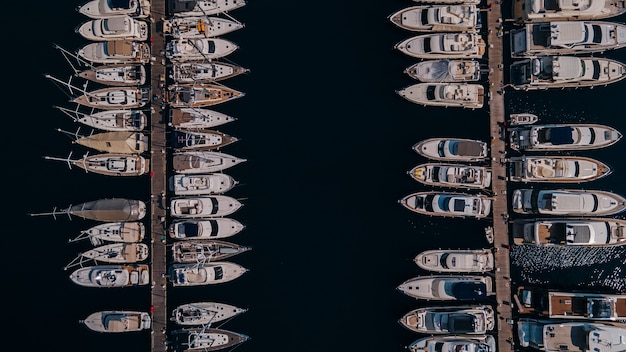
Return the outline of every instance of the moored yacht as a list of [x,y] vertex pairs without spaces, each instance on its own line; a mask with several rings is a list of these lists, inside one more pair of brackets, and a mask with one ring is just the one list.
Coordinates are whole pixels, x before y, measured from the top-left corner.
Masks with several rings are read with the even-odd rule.
[[232,349],[250,338],[246,335],[226,330],[204,326],[200,328],[189,328],[173,331],[174,336],[180,336],[185,339],[179,342],[179,343],[184,351],[202,351],[207,352],[225,349]]
[[493,253],[490,249],[436,249],[432,250],[426,250],[415,256],[414,261],[421,269],[428,271],[442,273],[484,273],[494,270],[495,260]]
[[81,78],[105,85],[114,86],[130,86],[143,85],[146,81],[146,73],[145,66],[140,63],[123,63],[119,64],[110,64],[97,66],[77,72],[76,75]]
[[246,159],[237,157],[232,155],[220,152],[204,151],[185,151],[181,152],[174,152],[172,159],[173,170],[178,173],[190,174],[222,171],[246,161]]
[[464,193],[427,191],[413,193],[406,196],[399,200],[399,203],[406,208],[417,213],[426,215],[448,217],[466,217],[485,218],[490,216],[492,199],[485,195],[479,194],[475,195]]
[[195,108],[211,106],[215,105],[243,97],[246,93],[215,83],[217,84],[173,84],[168,87],[167,96],[167,102],[171,108]]
[[140,132],[124,131],[107,131],[84,136],[78,136],[78,138],[71,143],[73,143],[105,153],[126,154],[140,154],[149,150],[148,136]]
[[511,57],[519,57],[541,55],[584,54],[617,49],[626,46],[626,24],[601,21],[553,21],[527,24],[523,27],[510,31]]
[[507,122],[511,126],[525,125],[532,124],[536,123],[539,119],[539,117],[535,114],[530,113],[526,112],[522,112],[518,113],[511,113]]
[[126,109],[139,108],[145,106],[150,100],[150,87],[109,87],[107,88],[102,88],[87,92],[87,91],[71,100],[72,102],[92,108],[101,109]]
[[513,19],[519,24],[534,22],[557,21],[584,20],[594,20],[605,19],[617,16],[626,12],[626,6],[622,0],[589,0],[577,2],[569,0],[514,0],[513,5]]
[[508,158],[509,168],[508,180],[516,182],[567,183],[578,183],[596,180],[612,174],[612,170],[609,166],[602,162],[591,158],[578,156],[525,156]]
[[149,0],[91,0],[75,8],[79,13],[90,18],[107,18],[121,16],[130,16],[134,18],[146,18],[150,16],[151,10],[151,4]]
[[411,343],[407,348],[411,352],[496,352],[496,340],[492,335],[476,336],[449,336],[441,335],[421,338]]
[[495,314],[493,308],[487,305],[468,305],[466,306],[433,306],[415,309],[408,312],[399,320],[400,324],[408,329],[419,333],[434,334],[459,335],[459,334],[482,335],[494,329],[495,325]]
[[200,326],[220,322],[234,317],[247,311],[247,309],[220,302],[204,301],[194,302],[179,305],[172,311],[171,320],[182,326]]
[[199,286],[217,284],[229,282],[238,278],[249,270],[240,265],[230,262],[220,262],[210,262],[190,264],[177,263],[170,266],[169,273],[170,281],[174,287],[185,286]]
[[70,274],[70,279],[75,283],[82,286],[91,287],[112,288],[119,287],[142,286],[150,284],[150,278],[149,276],[150,270],[147,264],[126,264],[124,265],[97,265],[84,267],[77,269]]
[[163,21],[163,32],[175,38],[203,38],[216,37],[224,35],[244,27],[244,24],[233,19],[215,16],[206,16],[188,16],[182,17],[178,16]]
[[512,221],[511,230],[515,244],[529,244],[542,246],[546,245],[567,246],[603,246],[622,245],[626,244],[626,220],[609,218],[560,218],[554,219],[541,218],[537,219],[515,219]]
[[173,192],[176,195],[194,195],[217,194],[225,193],[233,188],[238,183],[232,176],[222,173],[212,173],[208,174],[177,174],[169,177],[169,190]]
[[517,90],[543,90],[553,88],[571,88],[603,86],[620,81],[626,77],[626,64],[612,59],[600,57],[581,57],[557,55],[558,56],[534,56],[515,61],[510,66],[510,72],[511,86]]
[[216,111],[204,108],[179,108],[177,109],[170,109],[169,114],[169,125],[178,129],[206,129],[218,126],[231,122],[236,121],[236,118],[226,114]]
[[143,223],[136,221],[131,221],[127,222],[107,222],[92,226],[86,230],[82,230],[80,234],[68,242],[75,242],[85,239],[89,239],[93,246],[99,246],[108,243],[137,243],[143,241],[145,234],[145,226]]
[[87,173],[91,172],[109,176],[137,176],[149,173],[149,160],[140,155],[132,154],[100,153],[102,154],[89,155],[85,154],[82,158],[76,159],[71,159],[71,155],[65,159],[46,156],[45,159],[61,161],[67,162],[70,168],[73,166],[83,169]]
[[192,241],[181,241],[175,242],[172,246],[172,259],[174,263],[199,263],[220,261],[251,250],[252,247],[244,246],[229,242],[217,240],[194,240]]
[[151,54],[149,43],[145,42],[118,40],[101,42],[95,42],[87,44],[77,50],[77,55],[82,58],[92,63],[105,64],[132,63],[140,63],[144,64],[150,62]]
[[73,205],[61,210],[54,209],[51,213],[39,213],[29,214],[33,216],[51,215],[54,217],[59,214],[66,214],[71,219],[72,215],[91,220],[106,222],[114,222],[137,221],[143,219],[146,214],[146,204],[140,200],[121,198],[105,198],[86,202]]
[[426,163],[415,166],[408,172],[409,176],[415,180],[426,185],[445,187],[469,189],[485,189],[490,187],[492,179],[492,172],[490,168],[479,166],[456,164],[432,163]]
[[125,243],[119,242],[117,243],[105,244],[81,253],[67,265],[64,268],[65,270],[76,265],[81,265],[86,262],[91,261],[98,263],[127,264],[140,262],[146,260],[148,257],[149,250],[147,245],[143,243]]
[[149,312],[118,310],[106,310],[92,313],[80,322],[93,331],[107,333],[115,333],[134,332],[149,329],[151,328],[151,318]]
[[181,17],[198,16],[205,16],[225,13],[242,7],[246,5],[245,0],[172,0],[168,2],[170,12],[175,16]]
[[517,331],[521,347],[528,347],[548,352],[558,352],[562,351],[583,352],[593,351],[610,352],[621,352],[626,350],[626,328],[605,323],[593,322],[583,322],[565,321],[561,319],[542,319],[522,318],[517,321]]
[[147,116],[145,112],[141,110],[131,109],[122,109],[104,110],[88,114],[79,111],[79,108],[72,110],[63,107],[55,106],[58,109],[74,120],[74,121],[93,128],[105,131],[143,131],[147,125]]
[[451,59],[474,58],[480,58],[484,56],[485,52],[485,42],[478,32],[464,32],[462,33],[434,33],[417,35],[406,39],[396,44],[394,48],[407,55],[418,58],[427,59],[436,59],[447,58]]
[[400,96],[411,102],[426,106],[433,106],[456,107],[475,109],[483,107],[484,101],[484,87],[480,84],[458,83],[418,83],[403,88],[396,91]]
[[210,130],[204,130],[201,132],[197,131],[181,130],[176,130],[172,132],[171,141],[172,148],[174,148],[176,152],[191,151],[207,151],[217,149],[229,145],[239,140],[237,138],[218,131]]
[[490,296],[495,294],[492,278],[488,276],[448,275],[430,275],[428,276],[418,276],[405,281],[397,287],[397,290],[410,297],[417,299],[437,301],[454,301],[483,300]]
[[480,13],[475,5],[471,4],[456,4],[452,5],[421,5],[404,8],[393,13],[388,18],[393,24],[403,29],[411,31],[453,32],[472,31],[480,27]]
[[425,60],[414,64],[406,68],[404,71],[408,76],[423,82],[429,83],[433,82],[437,83],[442,82],[467,82],[478,81],[481,75],[480,70],[480,63],[475,60],[467,60],[440,59],[436,60]]
[[412,146],[413,150],[420,155],[429,159],[445,161],[474,162],[489,160],[488,147],[486,142],[482,141],[462,138],[446,137],[440,138],[429,138],[421,141]]
[[239,47],[231,41],[223,38],[180,38],[168,41],[165,50],[165,54],[168,59],[173,61],[182,62],[193,60],[212,60],[224,57],[236,51]]
[[220,217],[216,218],[203,218],[193,219],[175,220],[168,226],[168,233],[171,238],[179,240],[192,240],[196,241],[221,239],[233,236],[242,231],[245,227],[242,223],[232,218]]
[[244,205],[236,199],[225,195],[211,195],[213,196],[181,197],[171,199],[170,210],[170,215],[177,218],[193,218],[216,217],[220,217],[232,214]]
[[563,216],[604,216],[616,214],[626,210],[626,199],[622,196],[608,191],[598,190],[558,189],[517,189],[513,192],[511,205],[514,211],[521,214],[533,214]]
[[610,146],[618,142],[623,136],[619,131],[612,127],[604,125],[588,123],[571,124],[566,123],[562,124],[528,125],[508,128],[509,146],[513,149],[519,151],[555,151],[578,150],[587,150],[603,148]]
[[172,66],[172,73],[171,77],[178,83],[213,82],[221,81],[251,71],[248,69],[243,67],[229,62],[223,61],[212,60],[208,62],[198,61],[175,62]]
[[131,40],[144,41],[148,39],[148,22],[132,18],[129,16],[118,16],[112,17],[93,19],[84,22],[80,24],[75,28],[75,32],[79,34],[86,39],[92,41],[127,40]]

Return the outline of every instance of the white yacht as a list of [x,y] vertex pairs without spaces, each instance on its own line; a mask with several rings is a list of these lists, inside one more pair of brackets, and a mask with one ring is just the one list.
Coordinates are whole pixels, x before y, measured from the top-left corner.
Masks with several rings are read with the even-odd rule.
[[570,124],[566,123],[562,124],[528,125],[508,128],[509,147],[518,151],[556,151],[579,150],[587,150],[603,148],[610,146],[618,142],[623,136],[619,131],[610,126],[588,123]]
[[457,164],[433,163],[425,163],[413,167],[408,173],[410,177],[419,182],[426,185],[444,187],[468,189],[486,189],[491,186],[492,176],[492,172],[490,168],[482,166],[477,166]]
[[247,311],[247,309],[220,302],[204,301],[194,302],[179,305],[172,311],[171,320],[182,326],[199,326],[221,322],[232,318]]
[[493,252],[489,249],[436,249],[432,250],[426,250],[415,256],[414,261],[418,267],[427,271],[441,273],[485,273],[494,270],[495,260]]
[[92,172],[98,174],[110,176],[139,176],[149,173],[149,166],[150,160],[140,155],[134,154],[102,153],[93,155],[86,153],[83,157],[75,159],[71,159],[71,155],[67,158],[60,158],[45,156],[44,159],[62,161],[67,163],[70,169],[74,166],[84,170],[86,173]]
[[167,42],[165,52],[168,59],[178,62],[183,62],[195,60],[212,60],[224,57],[236,51],[239,47],[231,41],[223,38],[182,38],[178,39],[173,39]]
[[145,41],[148,39],[148,22],[132,18],[129,16],[122,16],[118,17],[113,17],[94,19],[89,20],[82,23],[75,28],[75,32],[79,34],[86,39],[92,41],[128,40]]
[[468,218],[472,217],[480,219],[490,216],[491,210],[492,199],[486,195],[449,192],[427,191],[409,194],[398,201],[405,208],[417,213],[426,215],[446,217],[461,217]]
[[517,90],[542,90],[554,88],[573,88],[603,86],[620,81],[626,77],[626,64],[612,59],[601,57],[582,57],[558,55],[556,56],[534,56],[515,61],[510,66],[510,72],[511,86]]
[[530,23],[520,28],[511,30],[510,37],[511,57],[519,57],[545,55],[583,54],[607,51],[626,47],[626,24],[601,21],[553,21],[551,22]]
[[146,18],[150,16],[151,12],[151,4],[149,0],[91,0],[77,7],[76,10],[81,14],[91,18],[106,18],[128,16],[135,18]]
[[146,312],[137,311],[115,310],[106,310],[92,313],[80,322],[92,331],[106,333],[118,333],[133,332],[150,329],[152,320],[150,314]]
[[170,109],[168,125],[178,129],[188,129],[192,130],[197,129],[208,129],[222,125],[227,123],[236,121],[236,118],[226,114],[217,111],[204,108],[180,108],[176,109]]
[[231,144],[239,140],[238,138],[231,136],[219,131],[211,130],[194,131],[190,130],[174,130],[171,134],[171,145],[175,152],[196,151],[212,151]]
[[541,246],[549,245],[554,246],[607,246],[622,245],[626,244],[626,220],[610,218],[558,218],[554,219],[542,218],[537,219],[515,219],[512,221],[511,232],[515,244],[529,244]]
[[174,14],[174,16],[180,17],[199,16],[205,16],[225,13],[242,7],[246,5],[246,1],[242,0],[172,0],[168,2],[170,12]]
[[431,306],[412,310],[407,313],[399,320],[400,324],[408,329],[419,333],[441,335],[461,335],[465,334],[474,335],[482,335],[494,329],[495,325],[495,314],[493,308],[487,305],[469,305],[465,306]]
[[96,66],[77,72],[75,76],[88,80],[105,85],[114,86],[134,86],[146,84],[146,73],[145,66],[140,63],[123,63],[119,64],[112,64]]
[[496,352],[496,347],[497,343],[496,338],[490,335],[478,336],[449,336],[441,335],[439,336],[434,336],[421,338],[411,343],[407,348],[411,352]]
[[112,288],[119,287],[142,286],[150,284],[150,270],[147,264],[122,264],[120,265],[97,265],[84,267],[77,269],[70,274],[70,279],[75,283],[81,286],[89,287]]
[[436,5],[428,4],[430,5],[420,5],[404,8],[393,13],[388,18],[393,24],[403,29],[410,31],[445,32],[452,32],[473,31],[480,27],[480,13],[476,5],[472,4]]
[[469,60],[457,59],[439,59],[435,60],[424,60],[407,67],[404,71],[408,76],[422,82],[429,83],[454,82],[470,82],[477,81],[481,78],[480,65],[479,61],[468,59]]
[[396,91],[400,96],[411,102],[425,106],[433,106],[456,107],[467,108],[471,109],[482,108],[484,103],[484,88],[481,84],[459,83],[418,83],[403,88]]
[[169,274],[170,281],[174,287],[185,286],[199,286],[217,284],[229,282],[238,278],[249,270],[240,265],[235,263],[221,261],[223,262],[210,262],[191,264],[186,264],[178,263],[170,265]]
[[406,295],[417,299],[433,301],[454,301],[483,300],[495,294],[492,277],[488,276],[454,275],[429,275],[415,277],[405,281],[397,287],[397,290]]
[[563,351],[582,352],[592,351],[609,352],[622,352],[626,350],[626,328],[603,323],[591,322],[580,322],[546,319],[521,318],[517,322],[517,331],[521,347],[528,347],[548,352],[559,352]]
[[78,107],[74,110],[68,109],[63,107],[55,106],[55,107],[74,120],[74,121],[93,128],[105,131],[143,131],[147,126],[148,117],[145,111],[136,109],[115,109],[105,110],[89,113],[80,112]]
[[200,263],[220,261],[227,259],[231,257],[251,250],[251,247],[245,246],[230,242],[218,240],[194,240],[190,241],[177,241],[173,243],[171,248],[172,256],[172,261],[175,263]]
[[578,183],[596,180],[607,176],[612,173],[612,169],[606,164],[595,159],[579,156],[525,156],[512,157],[508,159],[509,167],[508,181],[518,182],[561,183]]
[[535,22],[558,21],[585,20],[596,20],[605,19],[618,16],[626,12],[626,6],[624,2],[620,0],[586,0],[582,1],[562,0],[514,0],[513,5],[513,19],[518,24]]
[[234,198],[223,195],[214,195],[210,196],[180,197],[171,199],[170,210],[170,215],[176,218],[194,218],[217,217],[227,216],[235,212],[244,205],[241,202]]
[[173,192],[176,195],[196,195],[219,194],[224,193],[232,189],[238,183],[232,176],[222,173],[212,173],[208,174],[177,174],[169,177],[169,190]]
[[232,350],[238,345],[248,340],[250,338],[246,335],[222,329],[214,328],[210,328],[206,326],[196,328],[189,328],[173,331],[171,335],[178,337],[184,338],[183,340],[178,342],[178,343],[183,351],[195,351],[210,352],[220,350]]
[[105,222],[92,226],[86,230],[82,230],[79,235],[68,241],[71,242],[75,242],[85,239],[89,239],[93,246],[99,246],[110,242],[137,243],[143,241],[145,234],[145,225],[140,222]]
[[214,172],[219,172],[244,162],[248,160],[225,153],[209,151],[184,151],[182,152],[174,152],[172,159],[172,165],[175,172],[183,174],[192,174]]
[[150,43],[144,42],[121,40],[110,40],[112,41],[96,42],[87,44],[77,50],[77,55],[89,62],[99,64],[139,63],[145,64],[150,62],[151,56]]
[[81,253],[67,265],[64,268],[64,270],[77,265],[82,265],[86,262],[92,261],[96,263],[127,264],[145,261],[148,257],[149,250],[147,245],[143,243],[119,243],[105,244]]
[[243,97],[245,93],[216,82],[213,84],[191,83],[187,84],[181,83],[176,83],[168,86],[166,94],[167,102],[170,108],[200,108],[212,106]]
[[421,141],[412,146],[413,150],[420,155],[429,159],[442,161],[477,162],[487,161],[489,157],[489,152],[487,143],[483,141],[462,138],[444,137],[442,138],[429,138]]
[[219,217],[217,218],[202,218],[196,219],[174,220],[169,226],[168,233],[171,238],[178,240],[210,240],[221,239],[233,236],[244,230],[245,226],[240,222],[231,218]]
[[244,24],[231,18],[215,16],[187,16],[183,17],[177,16],[163,21],[163,32],[168,35],[174,38],[205,38],[222,36],[231,32],[244,28]]
[[622,196],[608,191],[596,190],[564,189],[517,189],[513,192],[511,205],[514,211],[521,214],[530,214],[564,216],[604,216],[616,214],[626,210],[626,199]]
[[394,48],[409,56],[424,59],[440,59],[445,58],[452,59],[475,58],[481,58],[484,56],[486,49],[484,40],[478,32],[464,32],[462,33],[434,33],[417,35],[406,39],[396,44]]
[[70,101],[90,108],[109,110],[131,109],[144,107],[150,100],[150,87],[108,87],[93,90],[88,92],[84,90],[83,94],[76,97]]
[[223,61],[212,60],[208,62],[197,61],[173,62],[171,76],[177,83],[190,83],[215,82],[225,80],[250,71],[249,69],[243,67],[229,62]]

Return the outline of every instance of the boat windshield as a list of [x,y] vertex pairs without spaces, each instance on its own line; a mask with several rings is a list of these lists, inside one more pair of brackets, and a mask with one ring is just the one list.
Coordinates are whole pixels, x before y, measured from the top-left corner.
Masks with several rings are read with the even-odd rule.
[[587,305],[587,313],[589,318],[600,319],[606,319],[612,317],[612,303],[609,299],[604,299],[598,298],[600,299],[589,299]]

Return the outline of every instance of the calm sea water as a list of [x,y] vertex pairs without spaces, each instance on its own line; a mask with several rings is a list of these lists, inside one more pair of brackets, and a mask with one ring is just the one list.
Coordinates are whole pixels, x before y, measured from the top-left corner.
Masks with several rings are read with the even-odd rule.
[[[367,2],[353,0],[319,3],[252,1],[229,15],[245,23],[246,28],[225,36],[241,46],[228,60],[250,68],[252,73],[226,81],[226,85],[246,92],[246,97],[214,108],[240,119],[219,129],[242,139],[222,151],[250,160],[226,171],[242,183],[228,194],[242,199],[246,206],[234,216],[248,227],[231,240],[254,248],[232,260],[252,270],[236,281],[214,287],[169,289],[169,306],[200,300],[217,300],[250,309],[221,327],[249,335],[252,339],[238,347],[240,351],[400,351],[419,336],[396,323],[405,312],[425,304],[399,294],[394,288],[406,279],[423,274],[411,260],[421,250],[436,248],[480,248],[488,245],[483,230],[491,221],[431,218],[408,213],[396,201],[408,193],[428,189],[407,177],[406,171],[423,161],[410,147],[423,138],[447,135],[488,140],[488,109],[470,110],[421,107],[403,100],[393,91],[414,82],[401,72],[415,61],[391,49],[396,42],[413,35],[392,26],[386,16],[413,3],[407,0]],[[83,173],[60,162],[44,160],[43,155],[65,157],[72,151],[75,157],[86,153],[55,128],[73,131],[79,126],[51,106],[70,106],[66,94],[42,76],[47,72],[63,80],[73,72],[52,42],[72,51],[87,43],[72,30],[84,19],[74,9],[81,1],[58,2],[36,1],[25,25],[8,27],[10,44],[5,49],[7,142],[3,151],[7,165],[6,231],[5,290],[9,292],[10,336],[16,336],[25,350],[60,349],[67,351],[150,351],[150,332],[115,336],[93,333],[78,323],[93,311],[107,309],[150,309],[149,288],[125,289],[89,289],[72,284],[62,268],[90,244],[66,242],[94,224],[78,218],[31,218],[27,214],[101,198],[124,197],[149,200],[149,177],[121,179]],[[562,288],[624,292],[625,250],[596,250],[584,254],[512,249],[516,282],[544,284]],[[593,122],[609,124],[626,133],[626,120],[622,105],[625,82],[593,89],[506,93],[508,112],[528,111],[538,114],[543,122]],[[605,161],[616,170],[607,179],[581,186],[625,193],[623,142],[609,149],[579,153]],[[625,50],[604,55],[626,62]],[[10,16],[24,12],[22,7],[5,12]]]

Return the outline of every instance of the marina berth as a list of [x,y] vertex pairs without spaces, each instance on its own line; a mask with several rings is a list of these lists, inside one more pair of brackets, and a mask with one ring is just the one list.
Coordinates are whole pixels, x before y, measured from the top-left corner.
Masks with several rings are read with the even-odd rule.
[[458,107],[471,109],[482,108],[484,103],[484,87],[480,84],[456,83],[418,83],[403,88],[396,91],[400,96],[411,102],[426,106]]
[[126,132],[111,131],[107,132],[102,132],[84,136],[79,136],[73,143],[105,153],[126,154],[140,154],[149,150],[148,136],[140,132]]
[[82,158],[76,159],[71,159],[71,152],[69,157],[65,159],[46,156],[45,159],[61,161],[66,161],[71,170],[72,165],[82,169],[87,173],[92,172],[98,174],[109,176],[139,176],[149,173],[149,160],[140,155],[132,154],[103,153],[92,155],[85,154]]
[[454,32],[473,31],[481,27],[480,22],[480,14],[476,6],[472,4],[436,5],[421,5],[404,8],[393,13],[388,18],[393,24],[403,29],[410,31]]
[[461,217],[468,218],[472,217],[480,219],[490,216],[492,199],[482,194],[475,195],[463,193],[429,191],[412,193],[398,201],[401,205],[410,210],[419,214],[446,217]]
[[562,183],[581,183],[596,180],[607,176],[612,173],[612,169],[607,165],[602,162],[591,158],[575,156],[524,156],[508,158],[508,180],[515,182]]
[[211,262],[188,264],[177,263],[170,266],[169,271],[169,275],[170,281],[174,287],[187,286],[200,286],[218,284],[229,282],[238,278],[249,270],[240,265],[230,262]]
[[118,40],[96,42],[87,44],[77,50],[77,55],[87,61],[92,63],[99,64],[138,63],[146,64],[150,62],[151,54],[149,43],[145,42]]
[[233,89],[220,84],[173,84],[168,87],[167,96],[167,102],[171,108],[198,108],[212,106],[243,97],[245,93]]
[[96,332],[109,333],[116,333],[133,332],[150,329],[151,327],[151,318],[149,313],[137,311],[113,310],[108,310],[104,311],[99,311],[91,314],[83,320],[79,321],[89,329]]
[[108,64],[97,66],[77,72],[75,76],[101,84],[111,86],[134,86],[146,84],[146,73],[145,66],[140,63],[122,63],[118,64]]
[[447,275],[446,275],[431,275],[427,276],[418,276],[405,281],[397,287],[398,291],[412,298],[431,301],[456,301],[479,300],[484,300],[495,294],[492,277],[488,276]]
[[178,174],[174,175],[169,178],[169,190],[173,192],[176,195],[195,195],[218,194],[224,193],[232,189],[232,188],[239,183],[231,176],[223,173],[213,173],[209,174]]
[[215,16],[197,16],[175,17],[163,21],[163,33],[177,39],[182,38],[206,38],[222,36],[231,32],[244,28],[244,24],[231,18],[227,18]]
[[622,196],[608,191],[596,190],[560,189],[547,189],[543,190],[535,189],[515,189],[512,196],[511,206],[516,213],[525,214],[551,215],[558,216],[604,216],[616,214],[626,210],[626,199]]
[[607,323],[591,322],[586,322],[582,321],[578,322],[546,319],[520,318],[517,322],[517,332],[521,347],[528,347],[548,352],[571,351],[583,351],[620,352],[626,350],[626,328]]
[[220,217],[216,218],[205,218],[178,220],[174,220],[168,227],[168,233],[171,238],[178,240],[189,240],[198,241],[222,239],[233,236],[241,232],[245,227],[242,223],[232,218]]
[[544,55],[584,54],[607,51],[626,47],[626,25],[622,23],[617,23],[601,21],[553,21],[551,22],[529,23],[520,28],[511,30],[510,39],[511,57],[519,57]]
[[179,17],[200,16],[205,16],[225,13],[242,7],[246,5],[245,0],[168,0],[170,14],[171,13]]
[[403,72],[410,77],[425,83],[458,82],[470,82],[477,81],[481,78],[480,68],[480,64],[477,60],[449,59],[439,59],[437,60],[427,60],[416,63],[406,68]]
[[490,168],[481,166],[476,166],[457,164],[433,163],[424,163],[416,166],[408,171],[409,176],[415,180],[425,185],[443,187],[469,189],[486,189],[491,186],[492,176],[492,172]]
[[229,242],[217,240],[194,240],[192,241],[183,241],[175,242],[172,246],[172,259],[174,263],[200,263],[220,261],[251,250],[251,247],[244,246]]
[[201,301],[182,304],[173,309],[172,311],[170,320],[181,326],[201,326],[224,321],[232,318],[246,312],[247,309],[224,303],[207,301]]
[[444,161],[475,162],[479,162],[488,160],[489,156],[488,146],[486,142],[478,140],[449,137],[443,137],[439,138],[429,138],[421,141],[412,146],[413,150],[420,155],[428,159]]
[[212,60],[224,57],[234,52],[239,48],[236,44],[229,40],[221,38],[181,38],[179,39],[173,39],[167,42],[165,52],[167,59],[177,62],[184,62],[192,60]]
[[217,149],[229,145],[239,140],[237,138],[218,131],[210,130],[203,130],[202,132],[196,131],[189,131],[176,130],[172,131],[171,142],[172,147],[176,152],[193,151],[208,151]]
[[434,249],[424,251],[415,256],[414,261],[418,267],[429,272],[446,273],[486,273],[494,270],[495,260],[493,253],[490,249]]
[[511,86],[517,90],[538,90],[554,88],[570,88],[602,86],[620,81],[626,77],[626,64],[612,59],[596,57],[559,56],[534,56],[515,61],[510,66],[510,72]]
[[540,218],[536,219],[513,219],[511,227],[511,233],[515,244],[529,244],[541,246],[607,246],[622,245],[626,244],[626,220],[609,218],[561,218],[555,219]]
[[89,287],[110,288],[138,286],[144,286],[150,284],[149,267],[145,264],[126,264],[124,265],[97,265],[84,267],[77,269],[70,274],[70,279],[75,283],[81,286]]
[[172,164],[174,171],[178,173],[189,174],[216,172],[222,171],[246,161],[246,159],[237,157],[232,155],[220,152],[204,151],[185,151],[183,152],[174,152],[172,159]]
[[473,352],[496,352],[496,338],[490,335],[478,336],[449,336],[442,335],[438,336],[434,336],[421,338],[411,343],[407,348],[411,352],[458,352],[462,351]]
[[461,33],[433,33],[417,35],[406,39],[396,44],[393,48],[409,56],[424,59],[446,59],[483,58],[486,49],[484,40],[478,32],[465,32]]
[[467,305],[465,306],[434,306],[415,309],[407,313],[399,320],[400,324],[406,328],[415,332],[427,334],[446,335],[461,335],[465,334],[474,335],[482,335],[494,329],[495,325],[495,315],[493,309],[487,305]]
[[86,219],[105,222],[115,222],[138,221],[144,218],[146,214],[146,204],[140,200],[121,198],[105,198],[72,205],[64,209],[58,210],[54,209],[53,212],[45,213],[39,213],[29,214],[32,216],[52,215],[55,219],[57,214],[65,214],[71,219],[71,215]]
[[222,329],[202,327],[203,328],[189,328],[173,331],[173,335],[180,337],[182,340],[176,343],[181,345],[184,351],[212,351],[233,349],[250,338],[246,335]]
[[129,16],[117,16],[112,17],[93,19],[84,22],[80,24],[75,28],[75,32],[79,34],[84,38],[91,41],[127,40],[147,41],[148,37],[148,22],[132,18]]
[[600,20],[618,16],[626,12],[626,5],[623,1],[617,0],[590,0],[575,2],[568,0],[514,0],[513,5],[513,19],[518,24],[534,22],[559,21],[582,20]]
[[195,218],[218,217],[226,216],[235,212],[244,205],[236,199],[225,195],[214,195],[212,196],[184,197],[173,198],[170,203],[170,215],[176,218]]
[[172,71],[171,78],[173,78],[176,83],[203,83],[216,82],[228,79],[250,71],[250,70],[241,66],[228,62],[215,60],[207,61],[203,59],[202,61],[196,61],[174,62],[172,65]]
[[509,128],[507,132],[510,148],[519,151],[556,151],[579,150],[587,150],[604,148],[612,145],[618,142],[624,136],[618,131],[612,127],[604,125],[585,123],[575,124],[566,124],[529,125]]
[[204,108],[179,108],[175,109],[169,109],[169,126],[179,129],[208,129],[238,120],[235,117],[216,111]]
[[71,242],[75,242],[86,239],[89,239],[92,245],[99,246],[108,243],[137,243],[143,241],[145,236],[145,227],[142,222],[134,221],[130,221],[128,222],[112,222],[102,223],[91,227],[86,230],[82,230],[79,235],[68,241]]
[[147,127],[147,114],[143,110],[131,109],[123,109],[105,110],[89,113],[79,112],[80,106],[73,110],[58,106],[55,107],[74,120],[74,121],[95,129],[106,131],[133,131],[137,132],[142,131]]
[[150,16],[151,12],[151,4],[149,0],[91,0],[77,7],[77,12],[90,18],[105,18],[129,16],[135,18],[146,18]]
[[135,263],[145,261],[148,257],[149,250],[147,245],[142,243],[110,243],[94,248],[81,253],[67,265],[63,268],[66,270],[71,267],[78,265],[82,266],[86,262],[94,261],[96,264],[101,263],[122,264]]

